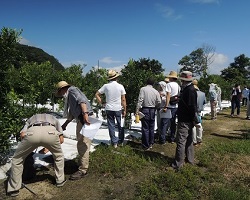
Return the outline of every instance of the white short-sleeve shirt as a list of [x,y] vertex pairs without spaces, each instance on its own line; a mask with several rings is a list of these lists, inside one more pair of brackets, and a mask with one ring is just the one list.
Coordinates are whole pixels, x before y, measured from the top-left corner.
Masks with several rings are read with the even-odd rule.
[[118,111],[122,109],[121,100],[121,96],[126,94],[126,92],[123,85],[119,84],[117,81],[111,81],[108,83],[103,85],[98,91],[99,93],[104,94],[105,94],[106,98],[106,103],[105,110],[116,111]]

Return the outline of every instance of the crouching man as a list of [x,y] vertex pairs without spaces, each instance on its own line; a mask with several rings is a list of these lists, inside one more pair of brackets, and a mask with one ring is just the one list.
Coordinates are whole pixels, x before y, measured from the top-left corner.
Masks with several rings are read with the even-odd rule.
[[19,195],[19,190],[22,186],[22,182],[23,164],[26,157],[39,146],[43,146],[49,150],[52,154],[55,162],[54,170],[55,169],[56,186],[59,187],[63,186],[66,181],[64,173],[64,156],[60,144],[64,142],[63,131],[59,122],[55,117],[49,114],[44,113],[42,114],[36,114],[31,117],[27,120],[25,125],[20,132],[21,141],[18,146],[15,152],[12,160],[12,164],[10,174],[7,185],[7,194],[13,197]]

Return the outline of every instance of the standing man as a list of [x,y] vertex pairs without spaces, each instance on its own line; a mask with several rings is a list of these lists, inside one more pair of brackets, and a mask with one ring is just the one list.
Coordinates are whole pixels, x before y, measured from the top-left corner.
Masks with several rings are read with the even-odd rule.
[[7,194],[13,197],[19,195],[19,190],[22,186],[22,182],[23,164],[26,157],[39,146],[43,146],[47,148],[52,154],[55,162],[55,167],[54,167],[56,179],[56,187],[62,187],[66,181],[64,174],[64,156],[61,147],[60,143],[64,143],[63,131],[59,122],[55,117],[49,114],[44,113],[42,114],[38,114],[34,115],[27,120],[24,127],[20,132],[21,142],[18,146],[13,157],[10,175],[8,180],[7,189]]
[[240,87],[240,85],[239,84],[235,84],[235,86],[232,91],[231,100],[231,117],[235,116],[234,115],[235,109],[237,109],[237,116],[241,115],[240,114],[240,109],[241,105],[240,104],[242,97],[242,93]]
[[248,97],[249,93],[249,90],[246,85],[242,91],[242,106],[247,106]]
[[154,141],[154,134],[156,109],[160,106],[161,102],[161,98],[159,92],[155,89],[153,88],[154,80],[153,78],[148,78],[146,83],[147,85],[146,86],[141,88],[140,91],[137,104],[135,113],[138,114],[140,110],[145,116],[141,119],[142,127],[141,126],[142,134],[142,146],[144,150],[148,150],[153,147]]
[[221,100],[222,102],[221,97],[221,92],[222,92],[220,87],[217,85],[215,87],[217,94],[217,98],[219,109],[222,110],[222,109]]
[[247,105],[246,118],[248,120],[250,120],[250,91],[247,98]]
[[[157,131],[155,135],[155,141],[157,138],[157,140],[161,138],[158,136],[160,136],[162,131],[161,128],[162,130],[161,121],[162,121],[161,114],[161,109],[163,109],[164,108],[166,103],[165,104],[166,100],[166,85],[169,81],[169,79],[167,78],[165,78],[164,81],[160,81],[157,85],[157,89],[160,95],[161,99],[161,105],[159,109],[157,109],[157,120],[156,118],[157,122]],[[165,131],[165,135],[166,133],[167,131]],[[167,130],[167,128],[165,129]]]
[[181,80],[182,88],[180,98],[178,105],[177,114],[178,118],[177,135],[176,142],[177,144],[174,163],[172,163],[172,167],[177,170],[181,168],[183,165],[186,157],[187,162],[191,163],[189,164],[194,164],[194,151],[192,134],[192,130],[194,126],[194,124],[198,124],[199,123],[196,117],[197,107],[197,94],[195,89],[192,83],[193,78],[192,77],[192,72],[188,71],[182,71],[179,78]]
[[217,118],[217,109],[216,111],[217,103],[217,97],[216,84],[212,83],[210,84],[209,85],[209,97],[210,101],[211,115],[211,120],[216,120]]
[[[169,82],[166,86],[166,103],[165,107],[163,111],[166,112],[168,108],[171,112],[172,118],[168,119],[166,123],[167,128],[168,127],[170,126],[170,142],[173,144],[175,140],[176,128],[176,114],[178,101],[179,97],[180,87],[177,82],[177,74],[175,71],[171,71],[169,75],[167,77],[169,78]],[[162,137],[162,141],[160,141],[164,144],[166,142],[164,137]]]
[[[193,80],[193,84],[195,89],[196,89],[197,95],[197,113],[199,118],[201,119],[201,111],[203,111],[206,103],[206,98],[205,93],[199,90],[198,86],[198,82],[197,80]],[[195,145],[200,144],[202,143],[203,129],[203,128],[201,123],[200,126],[195,127],[194,125],[193,130],[193,144]]]
[[59,97],[63,97],[65,101],[64,111],[64,115],[68,118],[62,126],[62,130],[66,130],[67,125],[74,119],[76,119],[77,126],[76,127],[77,148],[79,155],[79,165],[78,171],[71,175],[70,178],[72,180],[76,180],[84,177],[87,173],[87,172],[89,165],[89,153],[92,140],[87,137],[83,136],[80,132],[84,124],[89,125],[90,125],[90,123],[88,117],[89,116],[93,115],[93,112],[89,102],[86,96],[80,90],[80,89],[74,86],[69,85],[68,83],[64,81],[60,81],[57,85],[57,90],[55,96]]
[[[124,137],[124,131],[121,126],[121,116],[124,118],[126,115],[126,92],[123,85],[122,85],[117,82],[117,78],[119,75],[116,71],[112,70],[108,70],[108,77],[109,83],[105,84],[96,92],[95,96],[98,102],[99,102],[102,106],[103,102],[101,98],[101,94],[105,94],[106,98],[106,104],[105,108],[107,116],[107,120],[110,138],[111,140],[111,145],[113,145],[116,149],[118,144],[122,146],[123,145]],[[115,132],[115,120],[116,120],[118,128],[118,137],[116,137]]]

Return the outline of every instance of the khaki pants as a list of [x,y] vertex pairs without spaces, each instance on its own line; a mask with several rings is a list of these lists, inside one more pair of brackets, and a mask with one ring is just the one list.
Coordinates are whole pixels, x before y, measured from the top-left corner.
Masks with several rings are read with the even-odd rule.
[[59,139],[59,132],[52,126],[35,126],[27,129],[26,135],[18,146],[13,157],[10,175],[8,182],[7,191],[8,192],[19,190],[21,187],[22,182],[23,164],[26,157],[39,146],[42,146],[48,149],[52,153],[55,163],[54,167],[55,171],[56,182],[59,183],[63,182],[65,180],[64,173],[64,157]]
[[89,158],[90,148],[92,140],[86,137],[81,134],[80,133],[83,126],[81,122],[79,121],[78,120],[76,130],[77,144],[77,149],[80,157],[79,158],[79,170],[80,170],[84,173],[86,173],[88,169],[89,165]]
[[210,101],[211,111],[211,119],[216,119],[217,117],[217,112],[216,108],[217,104],[217,101]]

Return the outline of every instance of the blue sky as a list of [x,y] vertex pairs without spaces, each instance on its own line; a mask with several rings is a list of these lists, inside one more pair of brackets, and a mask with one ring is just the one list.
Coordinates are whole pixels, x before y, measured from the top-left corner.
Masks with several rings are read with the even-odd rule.
[[137,60],[141,58],[155,59],[162,63],[166,75],[170,71],[179,69],[178,63],[181,58],[205,44],[215,47],[214,61],[209,68],[209,73],[220,74],[220,70],[226,68],[238,56],[243,53],[250,58],[250,26],[248,21],[250,17],[250,0],[244,0],[128,0],[1,0],[0,5],[0,27],[7,27],[19,30],[23,28],[21,43],[40,48],[57,58],[65,67],[75,64],[88,64],[84,69],[85,74],[93,67],[97,66],[99,60],[99,67],[110,69],[111,68],[119,69],[127,64],[130,58]]

